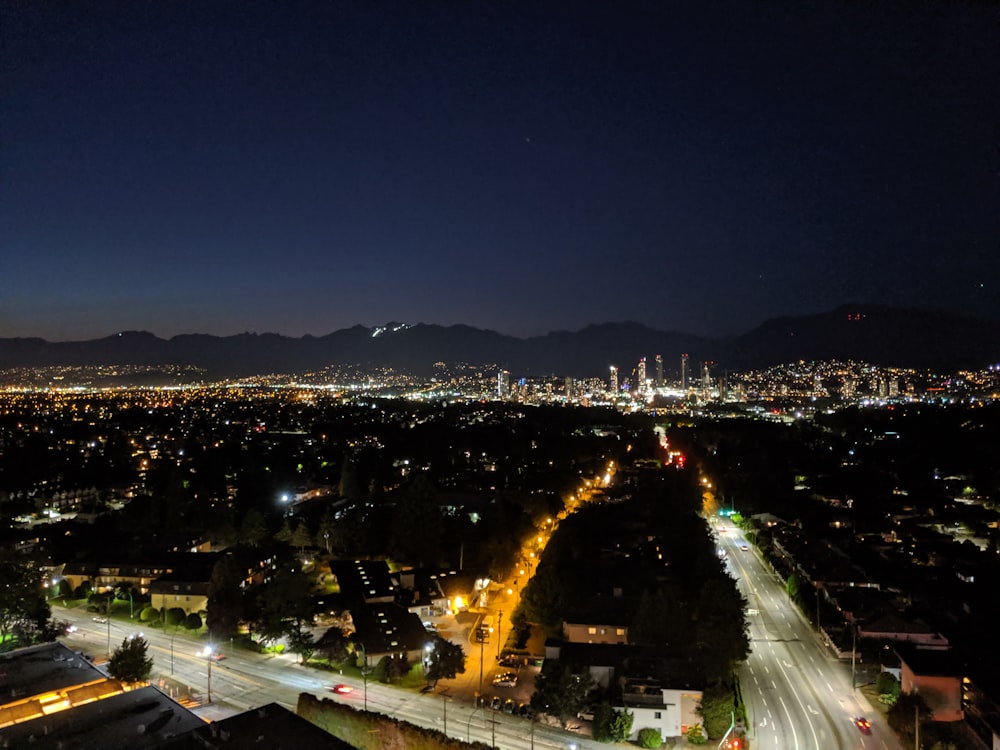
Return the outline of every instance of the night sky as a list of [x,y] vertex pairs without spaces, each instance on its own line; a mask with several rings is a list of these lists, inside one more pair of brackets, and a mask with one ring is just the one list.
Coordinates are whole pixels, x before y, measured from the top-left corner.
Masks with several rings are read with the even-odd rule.
[[745,331],[771,317],[826,311],[849,301],[945,309],[1000,319],[1000,41],[996,3],[711,1],[526,2],[471,0],[247,2],[0,0],[0,335],[78,340],[143,329],[167,338],[180,333],[320,335],[360,323],[464,323],[522,337],[608,321],[637,320],[659,329],[718,335]]

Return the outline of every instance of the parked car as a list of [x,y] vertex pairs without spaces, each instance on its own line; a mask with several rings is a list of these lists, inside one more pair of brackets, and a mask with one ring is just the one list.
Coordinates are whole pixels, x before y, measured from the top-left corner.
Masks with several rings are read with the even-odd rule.
[[499,660],[499,666],[509,668],[522,666],[522,657],[511,655],[506,655]]
[[517,675],[514,673],[503,673],[505,674],[497,675],[493,680],[493,685],[496,687],[512,688],[517,686]]
[[508,698],[503,704],[502,709],[504,713],[513,715],[515,711],[517,706],[517,702],[512,699]]
[[520,703],[517,709],[516,714],[522,717],[529,717],[531,712],[530,705],[526,703]]
[[577,718],[588,721],[593,721],[594,717],[594,711],[593,707],[586,707],[577,713]]
[[494,710],[499,710],[501,707],[503,702],[500,696],[495,696],[492,698],[491,707]]

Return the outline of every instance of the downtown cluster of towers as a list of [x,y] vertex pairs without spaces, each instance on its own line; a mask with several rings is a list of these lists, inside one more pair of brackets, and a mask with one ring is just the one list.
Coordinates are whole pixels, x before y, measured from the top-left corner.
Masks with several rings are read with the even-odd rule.
[[[646,357],[641,357],[628,377],[619,379],[619,368],[615,365],[610,365],[610,372],[606,387],[598,380],[585,381],[597,391],[605,390],[605,394],[614,398],[624,395],[634,398],[645,398],[665,389],[677,393],[686,393],[689,388],[708,388],[712,386],[710,369],[714,362],[708,361],[701,363],[701,378],[691,379],[689,372],[689,356],[685,353],[680,356],[680,380],[669,385],[665,382],[664,375],[663,357],[659,354],[655,356],[655,376],[650,379]],[[500,370],[497,375],[496,394],[499,399],[509,399],[515,395],[515,391],[523,387],[528,379],[523,378],[512,385],[510,370]],[[565,388],[566,394],[570,394],[574,387],[574,379],[567,377]],[[551,397],[552,383],[548,382],[546,386]]]
[[[655,378],[649,379],[647,369],[647,361],[645,357],[640,358],[634,370],[635,376],[635,386],[630,386],[627,381],[623,383],[619,381],[619,371],[617,366],[611,364],[609,378],[608,389],[610,393],[617,393],[624,388],[631,391],[637,395],[644,395],[655,389],[661,389],[665,386],[662,355],[658,354],[654,358],[655,366]],[[680,378],[679,387],[682,392],[687,391],[689,384],[689,355],[685,353],[680,356]],[[701,379],[707,385],[710,381],[710,367],[713,362],[703,362]]]

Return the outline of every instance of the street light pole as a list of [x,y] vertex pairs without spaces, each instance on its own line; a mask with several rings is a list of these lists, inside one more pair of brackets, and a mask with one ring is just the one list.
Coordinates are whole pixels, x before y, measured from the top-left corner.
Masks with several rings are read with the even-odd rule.
[[852,677],[852,692],[856,686],[856,680],[855,676],[856,672],[856,647],[857,625],[852,623],[852,656],[851,665],[852,669],[851,673]]
[[498,610],[497,631],[497,657],[499,660],[500,654],[502,637],[501,636],[502,629],[501,626],[503,614],[502,610]]
[[361,670],[363,679],[364,691],[364,710],[367,711],[367,653],[364,644],[357,640],[357,645],[361,648],[362,661]]
[[[482,696],[483,684],[483,656],[485,649],[485,643],[480,639],[480,665],[479,688],[479,695]],[[109,644],[110,642],[110,636],[109,638]],[[110,645],[109,650],[110,652]]]
[[208,667],[207,676],[207,703],[212,703],[211,690],[212,657],[212,652],[213,650],[211,646],[206,646],[204,652],[207,658]]
[[467,742],[471,744],[471,722],[476,712],[480,709],[477,707],[470,713],[469,718],[467,722]]
[[107,641],[108,645],[107,648],[109,659],[111,655],[111,631],[110,612],[110,608],[106,619],[107,621]]

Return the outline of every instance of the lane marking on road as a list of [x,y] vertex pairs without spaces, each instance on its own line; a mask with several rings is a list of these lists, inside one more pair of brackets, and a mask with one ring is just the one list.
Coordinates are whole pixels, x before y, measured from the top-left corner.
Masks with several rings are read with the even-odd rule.
[[787,717],[788,717],[789,725],[791,728],[793,736],[793,747],[798,747],[797,733],[795,729],[794,723],[791,716],[789,711],[782,698],[779,695],[779,700],[784,710]]

